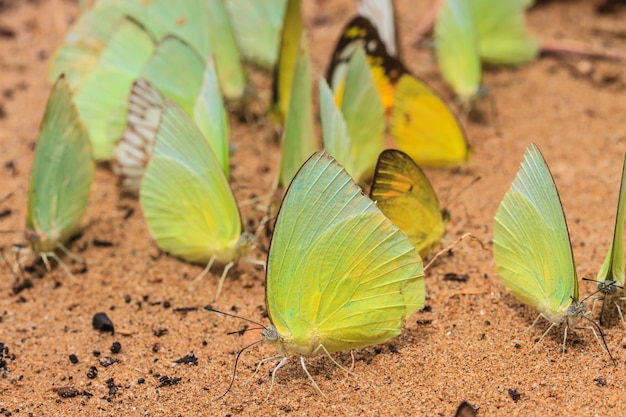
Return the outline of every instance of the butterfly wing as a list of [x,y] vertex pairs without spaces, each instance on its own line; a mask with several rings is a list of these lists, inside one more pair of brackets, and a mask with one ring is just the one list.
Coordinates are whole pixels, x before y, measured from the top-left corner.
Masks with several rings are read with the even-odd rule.
[[612,242],[601,269],[598,274],[597,279],[599,281],[611,280],[619,286],[623,287],[625,279],[624,266],[624,239],[623,235],[626,205],[626,156],[625,156],[622,173],[616,217],[615,226]]
[[383,136],[385,124],[382,104],[367,63],[364,51],[358,46],[349,63],[345,81],[345,86],[341,100],[341,110],[345,120],[349,136],[352,140],[351,153],[351,169],[347,171],[357,182],[364,179],[367,175],[371,175],[375,166],[376,158],[383,148]]
[[398,148],[410,155],[417,163],[430,166],[451,166],[466,162],[470,155],[470,149],[463,130],[459,122],[449,108],[437,93],[420,80],[407,73],[401,77],[396,87],[395,98],[392,115],[390,121],[390,130]]
[[539,42],[535,38],[528,35],[526,31],[525,14],[527,0],[511,0],[507,1],[491,0],[474,0],[469,2],[472,6],[478,35],[480,56],[484,62],[507,65],[518,65],[536,58],[539,51]]
[[281,33],[287,0],[266,0],[262,1],[236,0],[226,0],[226,6],[228,10],[236,39],[243,55],[248,61],[267,69],[272,69],[277,62]]
[[61,76],[52,89],[41,126],[34,157],[30,181],[27,222],[27,228],[35,231],[39,237],[34,242],[34,251],[39,252],[47,252],[55,249],[59,243],[64,243],[76,232],[88,203],[94,168],[91,156],[91,146],[87,131],[81,122],[73,103],[68,83]]
[[69,85],[76,91],[84,80],[97,66],[100,55],[105,48],[112,33],[118,25],[120,20],[125,16],[140,16],[143,9],[141,5],[134,1],[109,0],[104,2],[97,2],[94,8],[81,15],[71,27],[64,40],[55,53],[51,61],[50,80],[55,81],[63,73]]
[[140,78],[133,85],[129,99],[129,106],[126,129],[115,147],[112,162],[113,172],[121,178],[122,187],[124,191],[132,195],[138,195],[142,178],[151,156],[155,138],[164,104],[164,100],[156,89],[145,80]]
[[201,133],[187,114],[173,102],[167,100],[157,133],[153,155],[142,181],[140,191],[140,203],[150,231],[160,248],[187,261],[206,263],[213,257],[219,262],[229,262],[238,258],[237,243],[242,230],[241,220],[236,202],[220,165]]
[[320,113],[323,144],[324,149],[340,163],[348,173],[354,172],[355,170],[352,152],[352,143],[344,117],[339,108],[337,107],[333,93],[324,79],[320,78],[318,85],[320,96]]
[[494,254],[497,270],[505,286],[521,302],[536,309],[550,320],[558,324],[565,315],[572,299],[578,301],[578,284],[567,226],[558,193],[548,166],[536,145],[531,143],[526,152],[520,168],[510,189],[505,195],[496,213],[494,225]]
[[386,51],[392,56],[398,57],[398,43],[393,4],[393,0],[363,0],[359,3],[358,14],[364,17],[375,25],[378,33],[385,46]]
[[478,34],[474,19],[471,1],[465,0],[445,0],[438,15],[435,25],[435,52],[442,76],[463,102],[467,103],[478,94],[481,84],[482,72],[479,51]]
[[422,257],[426,256],[429,250],[440,242],[444,234],[446,221],[441,213],[436,195],[430,183],[422,171],[409,156],[400,151],[394,150],[385,150],[379,157],[375,175],[370,193],[370,197],[376,202],[379,209],[402,231],[407,235]]
[[289,188],[279,214],[269,252],[266,291],[267,312],[279,333],[285,337],[287,350],[305,355],[317,353],[316,348],[322,345],[330,352],[377,344],[399,334],[403,323],[412,312],[424,306],[424,284],[421,260],[405,235],[392,224],[360,190],[343,169],[325,152],[318,152],[303,166]]
[[278,62],[274,70],[273,83],[272,108],[272,113],[279,124],[284,123],[289,107],[290,98],[293,93],[292,86],[296,64],[301,48],[303,29],[303,25],[300,0],[287,0],[281,36]]
[[143,67],[154,51],[154,44],[149,34],[144,31],[142,27],[132,20],[124,19],[120,23],[102,52],[97,68],[83,81],[75,96],[75,102],[81,118],[88,129],[93,148],[93,157],[98,160],[108,160],[112,157],[114,145],[122,134],[125,128],[128,109],[128,97],[135,79],[140,74]]
[[312,101],[312,78],[307,35],[303,31],[297,57],[293,79],[293,84],[290,91],[289,109],[287,114],[283,138],[283,148],[277,185],[277,189],[285,189],[291,181],[300,167],[317,149],[317,144],[315,140]]

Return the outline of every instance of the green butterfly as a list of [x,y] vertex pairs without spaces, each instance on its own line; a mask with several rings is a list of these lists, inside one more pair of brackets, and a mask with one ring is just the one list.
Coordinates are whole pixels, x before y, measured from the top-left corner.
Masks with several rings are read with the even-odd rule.
[[344,83],[334,92],[337,96],[336,100],[341,103],[341,111],[337,108],[334,97],[325,81],[321,80],[319,84],[320,96],[320,107],[324,147],[346,170],[357,182],[363,181],[372,174],[378,156],[384,148],[384,132],[385,128],[384,111],[380,97],[372,76],[362,45],[358,45],[349,62]]
[[[224,0],[175,2],[168,0],[154,0],[147,2],[136,0],[109,0],[97,2],[95,6],[79,17],[52,60],[51,76],[55,78],[62,73],[67,73],[73,88],[77,89],[86,74],[98,66],[94,62],[107,44],[114,29],[122,18],[128,17],[138,22],[155,41],[159,41],[169,34],[174,35],[186,42],[205,60],[212,53],[215,57],[221,90],[226,98],[238,102],[244,97],[247,78],[240,61],[239,50],[237,46]],[[137,49],[129,49],[129,53],[142,53]]]
[[113,167],[117,175],[121,176],[124,191],[133,194],[138,194],[141,177],[149,160],[163,104],[163,97],[170,98],[182,107],[194,120],[211,147],[228,178],[228,144],[229,130],[227,117],[219,87],[213,59],[209,57],[204,63],[191,47],[181,40],[173,36],[167,36],[157,47],[155,52],[144,68],[140,79],[135,82],[130,94],[130,100],[126,129],[114,148]]
[[277,64],[274,69],[274,75],[271,114],[277,124],[282,125],[285,121],[289,108],[290,99],[293,93],[292,86],[296,71],[296,63],[303,50],[303,42],[308,42],[304,33],[304,27],[301,12],[301,0],[287,0],[280,41],[280,46]]
[[29,191],[26,237],[33,252],[40,255],[49,269],[48,257],[52,257],[71,274],[55,253],[55,249],[59,248],[69,256],[75,258],[63,245],[77,232],[88,204],[91,184],[93,179],[94,167],[91,157],[91,147],[88,134],[81,122],[73,103],[68,83],[61,76],[54,85],[47,104],[37,143],[32,167]]
[[482,71],[481,62],[503,65],[518,65],[536,58],[539,49],[537,40],[526,34],[525,11],[528,5],[526,0],[445,0],[439,13],[435,26],[435,50],[442,75],[445,81],[452,87],[463,103],[468,103],[485,92],[481,87]]
[[155,45],[151,37],[135,21],[128,19],[122,19],[114,31],[105,48],[100,55],[97,66],[82,82],[75,95],[75,102],[81,118],[88,129],[93,148],[93,157],[98,160],[109,160],[113,153],[114,144],[123,133],[126,123],[128,108],[128,97],[134,81],[153,53]]
[[216,262],[227,264],[218,284],[216,299],[221,292],[222,285],[229,270],[241,257],[248,253],[252,246],[252,236],[244,231],[238,207],[220,163],[202,134],[184,110],[170,100],[166,100],[162,112],[151,159],[142,180],[140,190],[140,204],[151,234],[161,249],[189,262],[207,263],[204,274]]
[[317,149],[314,127],[312,101],[312,79],[309,49],[307,35],[303,32],[300,39],[300,44],[296,58],[290,93],[290,97],[283,138],[283,148],[277,183],[277,189],[284,190],[294,177],[301,166]]
[[580,328],[578,324],[583,318],[597,326],[597,324],[587,317],[588,311],[584,301],[579,300],[578,282],[569,235],[562,207],[554,181],[547,165],[537,146],[531,142],[526,151],[520,168],[510,189],[505,195],[496,213],[494,225],[494,254],[497,270],[505,286],[520,302],[537,310],[539,314],[533,326],[541,316],[552,323],[540,340],[554,327],[562,323],[566,325],[563,343],[563,353],[569,327]]
[[[622,172],[617,210],[613,238],[608,252],[602,267],[597,276],[598,286],[598,290],[603,294],[605,299],[619,296],[623,296],[623,289],[625,282],[624,251],[623,235],[626,206],[626,154],[625,157]],[[622,312],[616,301],[615,303],[619,314],[623,324],[626,326]],[[604,303],[600,316],[601,320],[604,308]]]
[[305,367],[304,357],[358,348],[381,343],[400,334],[403,324],[414,311],[423,308],[425,293],[422,261],[409,240],[376,206],[374,202],[365,196],[351,178],[330,155],[323,151],[317,153],[304,164],[289,187],[279,213],[269,251],[266,286],[266,306],[271,324],[262,331],[261,338],[276,348],[280,362],[272,372],[272,385],[277,372],[287,361],[290,354],[300,355],[303,368],[317,389],[321,391]]
[[238,0],[225,0],[226,6],[229,13],[235,37],[242,54],[250,62],[267,69],[273,69],[277,61],[284,16],[288,0],[268,0],[260,1]]

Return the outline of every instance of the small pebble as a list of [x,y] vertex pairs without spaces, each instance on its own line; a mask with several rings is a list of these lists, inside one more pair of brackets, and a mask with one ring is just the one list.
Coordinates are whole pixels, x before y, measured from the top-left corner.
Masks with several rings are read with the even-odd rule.
[[106,314],[107,313],[99,312],[94,315],[92,320],[92,324],[95,329],[104,332],[110,332],[114,335],[114,326],[112,322]]
[[87,376],[89,379],[93,379],[97,377],[98,373],[97,367],[93,366],[91,367],[90,367],[87,373]]
[[77,364],[79,361],[76,355],[74,354],[70,354],[69,357],[70,362],[73,364]]
[[139,384],[143,384],[145,383],[145,379],[143,378],[138,378],[138,379],[137,383]]
[[110,351],[114,354],[116,354],[120,352],[122,347],[120,342],[116,341],[115,341],[110,348]]

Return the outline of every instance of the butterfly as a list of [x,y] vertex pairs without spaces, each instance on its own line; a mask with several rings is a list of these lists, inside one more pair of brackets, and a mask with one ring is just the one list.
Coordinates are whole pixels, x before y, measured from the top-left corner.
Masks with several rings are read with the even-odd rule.
[[[613,238],[603,264],[597,276],[598,286],[598,290],[603,294],[605,299],[619,296],[623,296],[623,289],[625,281],[624,260],[624,251],[623,236],[626,205],[626,155],[625,155],[622,172],[617,210]],[[615,301],[620,317],[626,327],[621,309]],[[601,319],[604,308],[604,304],[600,315]]]
[[[504,285],[520,302],[537,310],[539,314],[533,326],[541,316],[552,323],[540,340],[554,327],[562,323],[566,324],[563,345],[564,353],[568,327],[580,328],[579,323],[583,318],[596,326],[598,325],[586,316],[588,312],[585,302],[579,299],[578,282],[568,230],[558,193],[552,176],[543,156],[535,144],[531,143],[527,149],[518,172],[509,190],[505,195],[497,211],[494,222],[494,255],[496,268]],[[594,331],[592,327],[585,327]]]
[[369,197],[376,202],[379,209],[401,230],[408,236],[422,257],[426,256],[431,249],[441,241],[445,232],[445,227],[449,217],[447,210],[440,210],[436,195],[430,183],[418,165],[406,154],[397,150],[384,150],[379,157]]
[[263,1],[235,0],[226,0],[225,2],[233,28],[234,34],[242,55],[250,62],[263,68],[273,69],[277,61],[280,41],[287,0],[267,0]]
[[345,86],[341,102],[341,110],[337,106],[333,94],[323,78],[319,81],[320,104],[320,113],[324,148],[341,164],[357,183],[361,182],[370,177],[373,171],[378,154],[383,150],[385,123],[382,104],[370,73],[363,49],[359,46],[350,61],[345,80]]
[[88,134],[79,117],[73,103],[69,86],[62,75],[54,85],[48,100],[37,142],[31,173],[28,202],[27,225],[24,235],[33,253],[40,254],[49,270],[48,257],[54,258],[71,275],[69,271],[54,252],[58,248],[74,259],[78,259],[67,250],[64,245],[77,231],[88,204],[91,185],[94,173],[94,166],[91,156],[91,146]]
[[287,362],[289,355],[300,355],[302,367],[318,390],[319,388],[306,369],[304,357],[353,349],[381,343],[400,334],[403,324],[414,311],[423,308],[425,295],[424,278],[421,259],[407,237],[377,208],[375,203],[365,196],[351,178],[328,153],[322,151],[313,155],[302,167],[289,187],[279,212],[270,246],[266,276],[266,307],[271,324],[262,330],[261,339],[275,347],[281,360],[272,372],[272,384],[278,370]]
[[207,263],[206,273],[215,261],[226,265],[218,285],[216,298],[219,297],[227,272],[240,258],[249,252],[252,246],[252,236],[244,231],[238,207],[220,163],[204,137],[187,113],[168,98],[164,104],[152,154],[141,183],[139,197],[142,210],[151,234],[161,249],[189,262]]
[[228,177],[228,145],[229,129],[227,117],[219,87],[213,59],[209,57],[205,62],[186,43],[174,36],[167,36],[157,47],[154,54],[145,65],[140,78],[134,82],[129,98],[127,125],[125,130],[116,144],[112,161],[114,171],[121,179],[123,190],[132,195],[138,195],[141,177],[150,157],[161,112],[165,97],[171,99],[181,106],[194,120],[217,157],[224,172]]
[[452,166],[465,162],[469,156],[469,148],[463,131],[458,121],[438,94],[422,81],[410,73],[400,61],[389,55],[374,26],[365,17],[357,16],[347,24],[337,45],[327,73],[327,79],[334,92],[340,97],[342,93],[348,64],[358,44],[364,48],[373,78],[381,99],[390,128],[390,132],[396,147],[410,155],[419,164],[438,166]]
[[508,1],[490,0],[445,0],[435,23],[435,51],[443,78],[451,87],[465,105],[484,94],[485,90],[482,86],[482,62],[500,65],[518,65],[536,58],[539,49],[537,40],[526,33],[524,10],[528,7],[528,0],[512,0]]
[[154,51],[155,45],[151,36],[136,22],[130,19],[122,19],[116,27],[99,57],[97,65],[82,81],[75,94],[75,102],[80,116],[88,129],[93,148],[93,157],[98,160],[107,160],[111,158],[115,142],[122,134],[125,128],[128,109],[128,97],[134,81]]
[[301,0],[287,0],[286,9],[284,13],[277,64],[274,68],[272,94],[272,103],[270,111],[270,115],[278,125],[284,124],[289,108],[290,99],[293,93],[292,88],[293,78],[295,77],[296,63],[304,45],[303,42],[308,42],[304,29],[301,11]]
[[292,85],[290,91],[290,97],[283,135],[282,153],[276,189],[284,190],[292,180],[300,167],[317,149],[317,145],[314,128],[312,97],[312,76],[309,47],[306,32],[302,32],[293,70]]

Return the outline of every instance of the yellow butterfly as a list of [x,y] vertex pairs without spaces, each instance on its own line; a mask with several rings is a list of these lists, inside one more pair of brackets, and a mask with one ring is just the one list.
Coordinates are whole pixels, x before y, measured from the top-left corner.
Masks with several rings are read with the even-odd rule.
[[357,16],[347,24],[334,52],[327,76],[330,85],[337,96],[337,101],[341,100],[347,65],[358,45],[362,45],[366,53],[374,81],[380,95],[390,127],[390,132],[397,147],[410,155],[413,160],[419,164],[434,166],[453,166],[465,162],[469,157],[470,149],[461,126],[441,97],[424,82],[410,73],[400,61],[389,55],[375,28],[369,20],[362,16]]
[[440,242],[445,232],[445,227],[450,215],[447,210],[440,210],[436,195],[430,183],[418,165],[406,154],[397,150],[386,150],[380,154],[370,194],[371,199],[376,201],[379,209],[401,230],[407,235],[422,257],[426,256],[430,250]]

